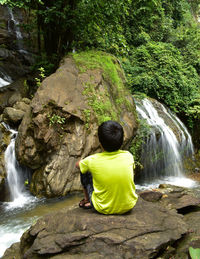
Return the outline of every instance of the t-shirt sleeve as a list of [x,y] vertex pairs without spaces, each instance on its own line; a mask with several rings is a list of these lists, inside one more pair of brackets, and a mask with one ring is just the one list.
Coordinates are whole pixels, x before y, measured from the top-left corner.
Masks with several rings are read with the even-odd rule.
[[135,169],[135,163],[133,155],[129,152],[128,153],[130,158],[130,162],[133,166],[133,169]]
[[85,158],[81,160],[80,159],[79,165],[81,173],[83,173],[83,174],[88,172],[89,170],[89,162],[91,158],[90,156],[89,156]]

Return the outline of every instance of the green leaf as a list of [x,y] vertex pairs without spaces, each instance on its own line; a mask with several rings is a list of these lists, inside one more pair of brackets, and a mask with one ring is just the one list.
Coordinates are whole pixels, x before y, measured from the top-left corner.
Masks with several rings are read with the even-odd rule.
[[189,247],[189,253],[192,259],[199,259],[200,257],[200,248],[196,248],[196,249],[192,247]]

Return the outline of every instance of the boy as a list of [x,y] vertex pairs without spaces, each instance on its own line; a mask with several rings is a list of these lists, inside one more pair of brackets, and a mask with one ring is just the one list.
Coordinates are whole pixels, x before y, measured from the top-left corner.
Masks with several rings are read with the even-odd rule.
[[92,207],[100,213],[107,214],[122,214],[132,209],[135,205],[137,201],[137,195],[135,192],[134,177],[133,173],[134,165],[134,160],[132,155],[128,151],[120,150],[123,142],[124,132],[122,126],[117,122],[109,120],[101,124],[98,129],[98,136],[103,152],[91,155],[79,161],[76,165],[81,170],[81,182],[84,188],[85,197],[79,204],[80,207],[86,208],[90,208]]

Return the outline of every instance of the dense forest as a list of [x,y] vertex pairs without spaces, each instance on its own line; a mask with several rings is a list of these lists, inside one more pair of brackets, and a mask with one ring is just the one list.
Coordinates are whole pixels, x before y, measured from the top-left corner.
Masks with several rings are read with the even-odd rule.
[[108,1],[102,0],[59,0],[55,1],[43,0],[1,0],[0,3],[15,7],[21,8],[28,14],[29,18],[28,23],[20,25],[36,38],[37,42],[38,55],[34,69],[43,66],[47,75],[51,73],[55,70],[63,56],[73,51],[79,51],[91,49],[96,49],[108,52],[114,55],[119,59],[126,74],[127,81],[127,85],[134,94],[143,93],[164,103],[180,116],[191,129],[200,117],[200,29],[198,20],[198,16],[200,0],[151,0],[147,1],[141,0],[112,0]]

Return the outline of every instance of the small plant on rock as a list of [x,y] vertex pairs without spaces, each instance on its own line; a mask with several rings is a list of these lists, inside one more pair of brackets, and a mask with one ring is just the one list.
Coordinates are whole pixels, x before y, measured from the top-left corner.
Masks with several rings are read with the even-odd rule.
[[51,115],[48,115],[49,121],[49,125],[51,126],[55,124],[64,124],[65,122],[65,117],[62,117],[56,114],[52,114],[54,115],[49,116]]
[[39,87],[46,76],[45,75],[45,69],[42,67],[41,67],[37,70],[39,70],[39,78],[35,78],[36,83],[37,87]]

